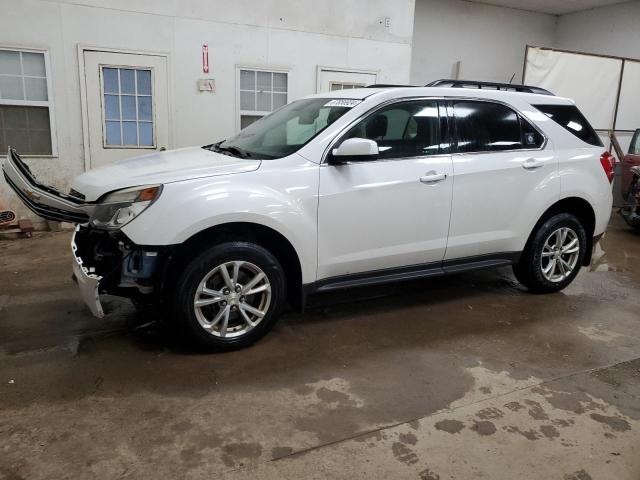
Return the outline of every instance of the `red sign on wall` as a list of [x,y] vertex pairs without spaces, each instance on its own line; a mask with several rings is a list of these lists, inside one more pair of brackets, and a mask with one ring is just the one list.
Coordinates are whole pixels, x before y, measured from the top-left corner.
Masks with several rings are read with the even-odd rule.
[[203,73],[209,73],[209,60],[208,47],[208,43],[207,45],[206,43],[202,45],[202,67]]

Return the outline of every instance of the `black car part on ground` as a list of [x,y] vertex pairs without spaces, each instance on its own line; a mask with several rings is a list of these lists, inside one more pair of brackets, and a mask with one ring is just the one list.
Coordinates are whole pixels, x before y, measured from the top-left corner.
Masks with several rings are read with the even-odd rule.
[[0,225],[3,225],[12,223],[16,218],[16,216],[14,212],[10,210],[6,210],[2,209],[1,211],[0,209]]

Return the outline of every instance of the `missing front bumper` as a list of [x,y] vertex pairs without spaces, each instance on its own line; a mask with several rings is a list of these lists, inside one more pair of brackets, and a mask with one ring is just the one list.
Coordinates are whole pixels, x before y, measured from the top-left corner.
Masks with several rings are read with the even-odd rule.
[[101,230],[86,224],[77,225],[71,241],[71,247],[73,255],[73,271],[83,299],[94,316],[101,318],[105,313],[101,304],[100,295],[105,294],[133,299],[143,303],[155,303],[161,300],[161,293],[167,267],[172,256],[173,246],[137,246],[121,232]]

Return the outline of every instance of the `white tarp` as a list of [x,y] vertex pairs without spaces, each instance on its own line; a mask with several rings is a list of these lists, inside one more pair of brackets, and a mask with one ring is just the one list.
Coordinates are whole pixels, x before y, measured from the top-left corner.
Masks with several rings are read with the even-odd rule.
[[613,127],[615,108],[621,70],[622,60],[583,54],[577,54],[532,47],[528,47],[524,78],[524,84],[542,87],[557,95],[573,99],[595,129],[609,129]]

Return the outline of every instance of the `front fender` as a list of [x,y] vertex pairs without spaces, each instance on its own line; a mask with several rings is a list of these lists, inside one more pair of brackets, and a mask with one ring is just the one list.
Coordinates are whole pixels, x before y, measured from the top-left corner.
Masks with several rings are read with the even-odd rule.
[[254,172],[165,184],[160,198],[146,211],[122,229],[123,233],[138,245],[172,245],[181,244],[199,232],[218,225],[234,222],[254,223],[271,228],[287,238],[297,252],[302,267],[303,283],[315,281],[317,252],[317,199],[318,165],[299,161],[292,167],[286,159],[263,162],[273,164]]

